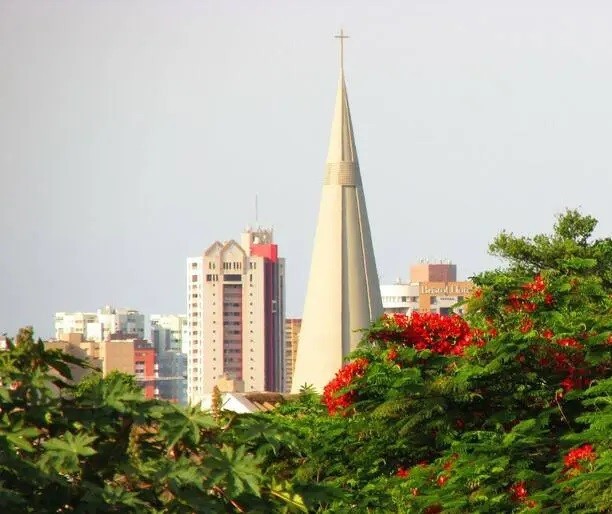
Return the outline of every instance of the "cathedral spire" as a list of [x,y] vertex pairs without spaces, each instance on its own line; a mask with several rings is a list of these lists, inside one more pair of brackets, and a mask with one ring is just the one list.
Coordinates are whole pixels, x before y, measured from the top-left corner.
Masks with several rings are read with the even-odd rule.
[[348,37],[341,31],[337,37],[340,41],[340,73],[326,165],[326,171],[321,197],[320,207],[298,348],[292,391],[297,393],[303,384],[313,385],[320,392],[341,366],[346,355],[355,348],[361,337],[359,330],[369,327],[370,322],[381,316],[383,311],[380,290],[358,160],[344,76],[344,40]]
[[358,169],[357,151],[356,151],[353,130],[344,74],[344,39],[349,38],[341,30],[339,35],[333,36],[339,39],[340,43],[340,73],[338,82],[335,107],[327,159],[329,175],[329,164],[338,164],[342,162],[354,163]]

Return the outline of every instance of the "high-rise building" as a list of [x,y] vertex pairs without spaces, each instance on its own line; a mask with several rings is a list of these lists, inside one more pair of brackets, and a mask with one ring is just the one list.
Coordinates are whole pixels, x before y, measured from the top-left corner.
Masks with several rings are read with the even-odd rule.
[[354,136],[344,76],[342,46],[345,37],[341,32],[341,64],[324,181],[322,190],[318,222],[315,236],[294,377],[292,383],[292,392],[298,392],[302,385],[309,384],[320,392],[342,365],[344,358],[359,342],[361,335],[358,330],[367,327],[383,313],[379,283]]
[[113,334],[119,333],[144,339],[145,316],[134,309],[115,308],[108,305],[94,313],[88,312],[59,312],[55,314],[55,325],[56,339],[61,340],[65,334],[74,333],[82,334],[84,340],[101,341],[108,339]]
[[155,345],[157,353],[170,350],[177,351],[181,351],[183,344],[183,329],[187,324],[187,315],[169,315],[151,314],[150,319],[151,342]]
[[299,335],[302,322],[302,318],[285,318],[285,384],[284,391],[288,392],[291,391],[291,387],[295,365],[299,340]]
[[156,351],[158,367],[157,376],[157,384],[158,398],[184,404],[187,400],[187,352],[183,352],[183,337],[186,332],[187,322],[187,315],[166,315],[152,314],[150,318],[151,341]]
[[241,241],[214,242],[200,257],[189,258],[187,262],[187,287],[189,338],[188,367],[188,394],[191,404],[200,401],[205,393],[210,393],[221,376],[243,381],[245,391],[282,391],[284,384],[284,346],[285,262],[278,254],[278,246],[274,244],[272,231],[263,229],[247,230],[242,234]]

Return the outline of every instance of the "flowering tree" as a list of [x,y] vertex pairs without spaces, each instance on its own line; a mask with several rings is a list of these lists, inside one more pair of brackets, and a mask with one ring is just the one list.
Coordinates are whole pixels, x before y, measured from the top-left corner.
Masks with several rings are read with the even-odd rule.
[[[596,221],[571,210],[559,218],[553,234],[526,238],[503,233],[491,244],[491,251],[509,261],[508,268],[485,273],[475,278],[478,289],[469,301],[467,318],[419,314],[383,318],[364,334],[363,344],[325,389],[323,399],[331,418],[343,419],[342,434],[345,453],[318,475],[350,492],[350,504],[366,508],[376,505],[388,512],[501,512],[528,511],[607,512],[612,501],[612,240],[591,240]],[[349,505],[341,502],[328,510],[341,512]],[[326,436],[320,430],[317,440],[324,441]]]

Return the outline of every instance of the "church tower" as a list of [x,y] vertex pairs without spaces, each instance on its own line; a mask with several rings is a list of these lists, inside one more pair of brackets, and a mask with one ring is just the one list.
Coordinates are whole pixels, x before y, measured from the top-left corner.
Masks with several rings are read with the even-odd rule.
[[310,273],[305,302],[291,392],[297,393],[303,384],[313,385],[319,393],[342,365],[347,354],[356,347],[362,336],[358,330],[366,328],[383,313],[379,283],[353,131],[343,68],[343,44],[346,37],[341,30],[339,37],[340,43],[340,72],[318,220],[312,256]]

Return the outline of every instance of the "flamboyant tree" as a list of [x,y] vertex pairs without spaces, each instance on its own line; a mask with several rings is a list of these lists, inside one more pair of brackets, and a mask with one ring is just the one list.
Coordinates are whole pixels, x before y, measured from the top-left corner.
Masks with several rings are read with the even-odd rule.
[[365,332],[361,346],[325,389],[322,399],[328,416],[318,410],[315,400],[285,407],[280,411],[295,416],[284,422],[287,433],[297,431],[299,444],[276,465],[289,467],[301,480],[333,485],[343,493],[322,507],[322,512],[496,512],[534,511],[563,512],[606,512],[612,504],[612,299],[612,240],[591,238],[597,222],[592,218],[570,210],[559,218],[552,234],[526,238],[503,233],[491,244],[491,251],[509,262],[506,268],[484,273],[474,278],[478,288],[467,304],[468,314],[465,318],[427,314],[385,317]]
[[[596,221],[572,211],[560,217],[552,236],[518,237],[503,232],[491,246],[491,251],[509,261],[509,267],[474,277],[478,288],[468,303],[467,319],[424,314],[383,318],[366,333],[361,347],[325,390],[324,399],[330,414],[350,417],[352,425],[361,427],[351,436],[359,438],[356,447],[368,452],[371,463],[379,462],[373,475],[357,485],[357,495],[364,490],[388,491],[378,499],[390,510],[401,512],[506,512],[524,510],[583,512],[605,512],[612,504],[612,371],[612,243],[610,239],[591,240]],[[397,440],[376,454],[376,444],[369,440],[370,433],[376,439],[385,430]]]

